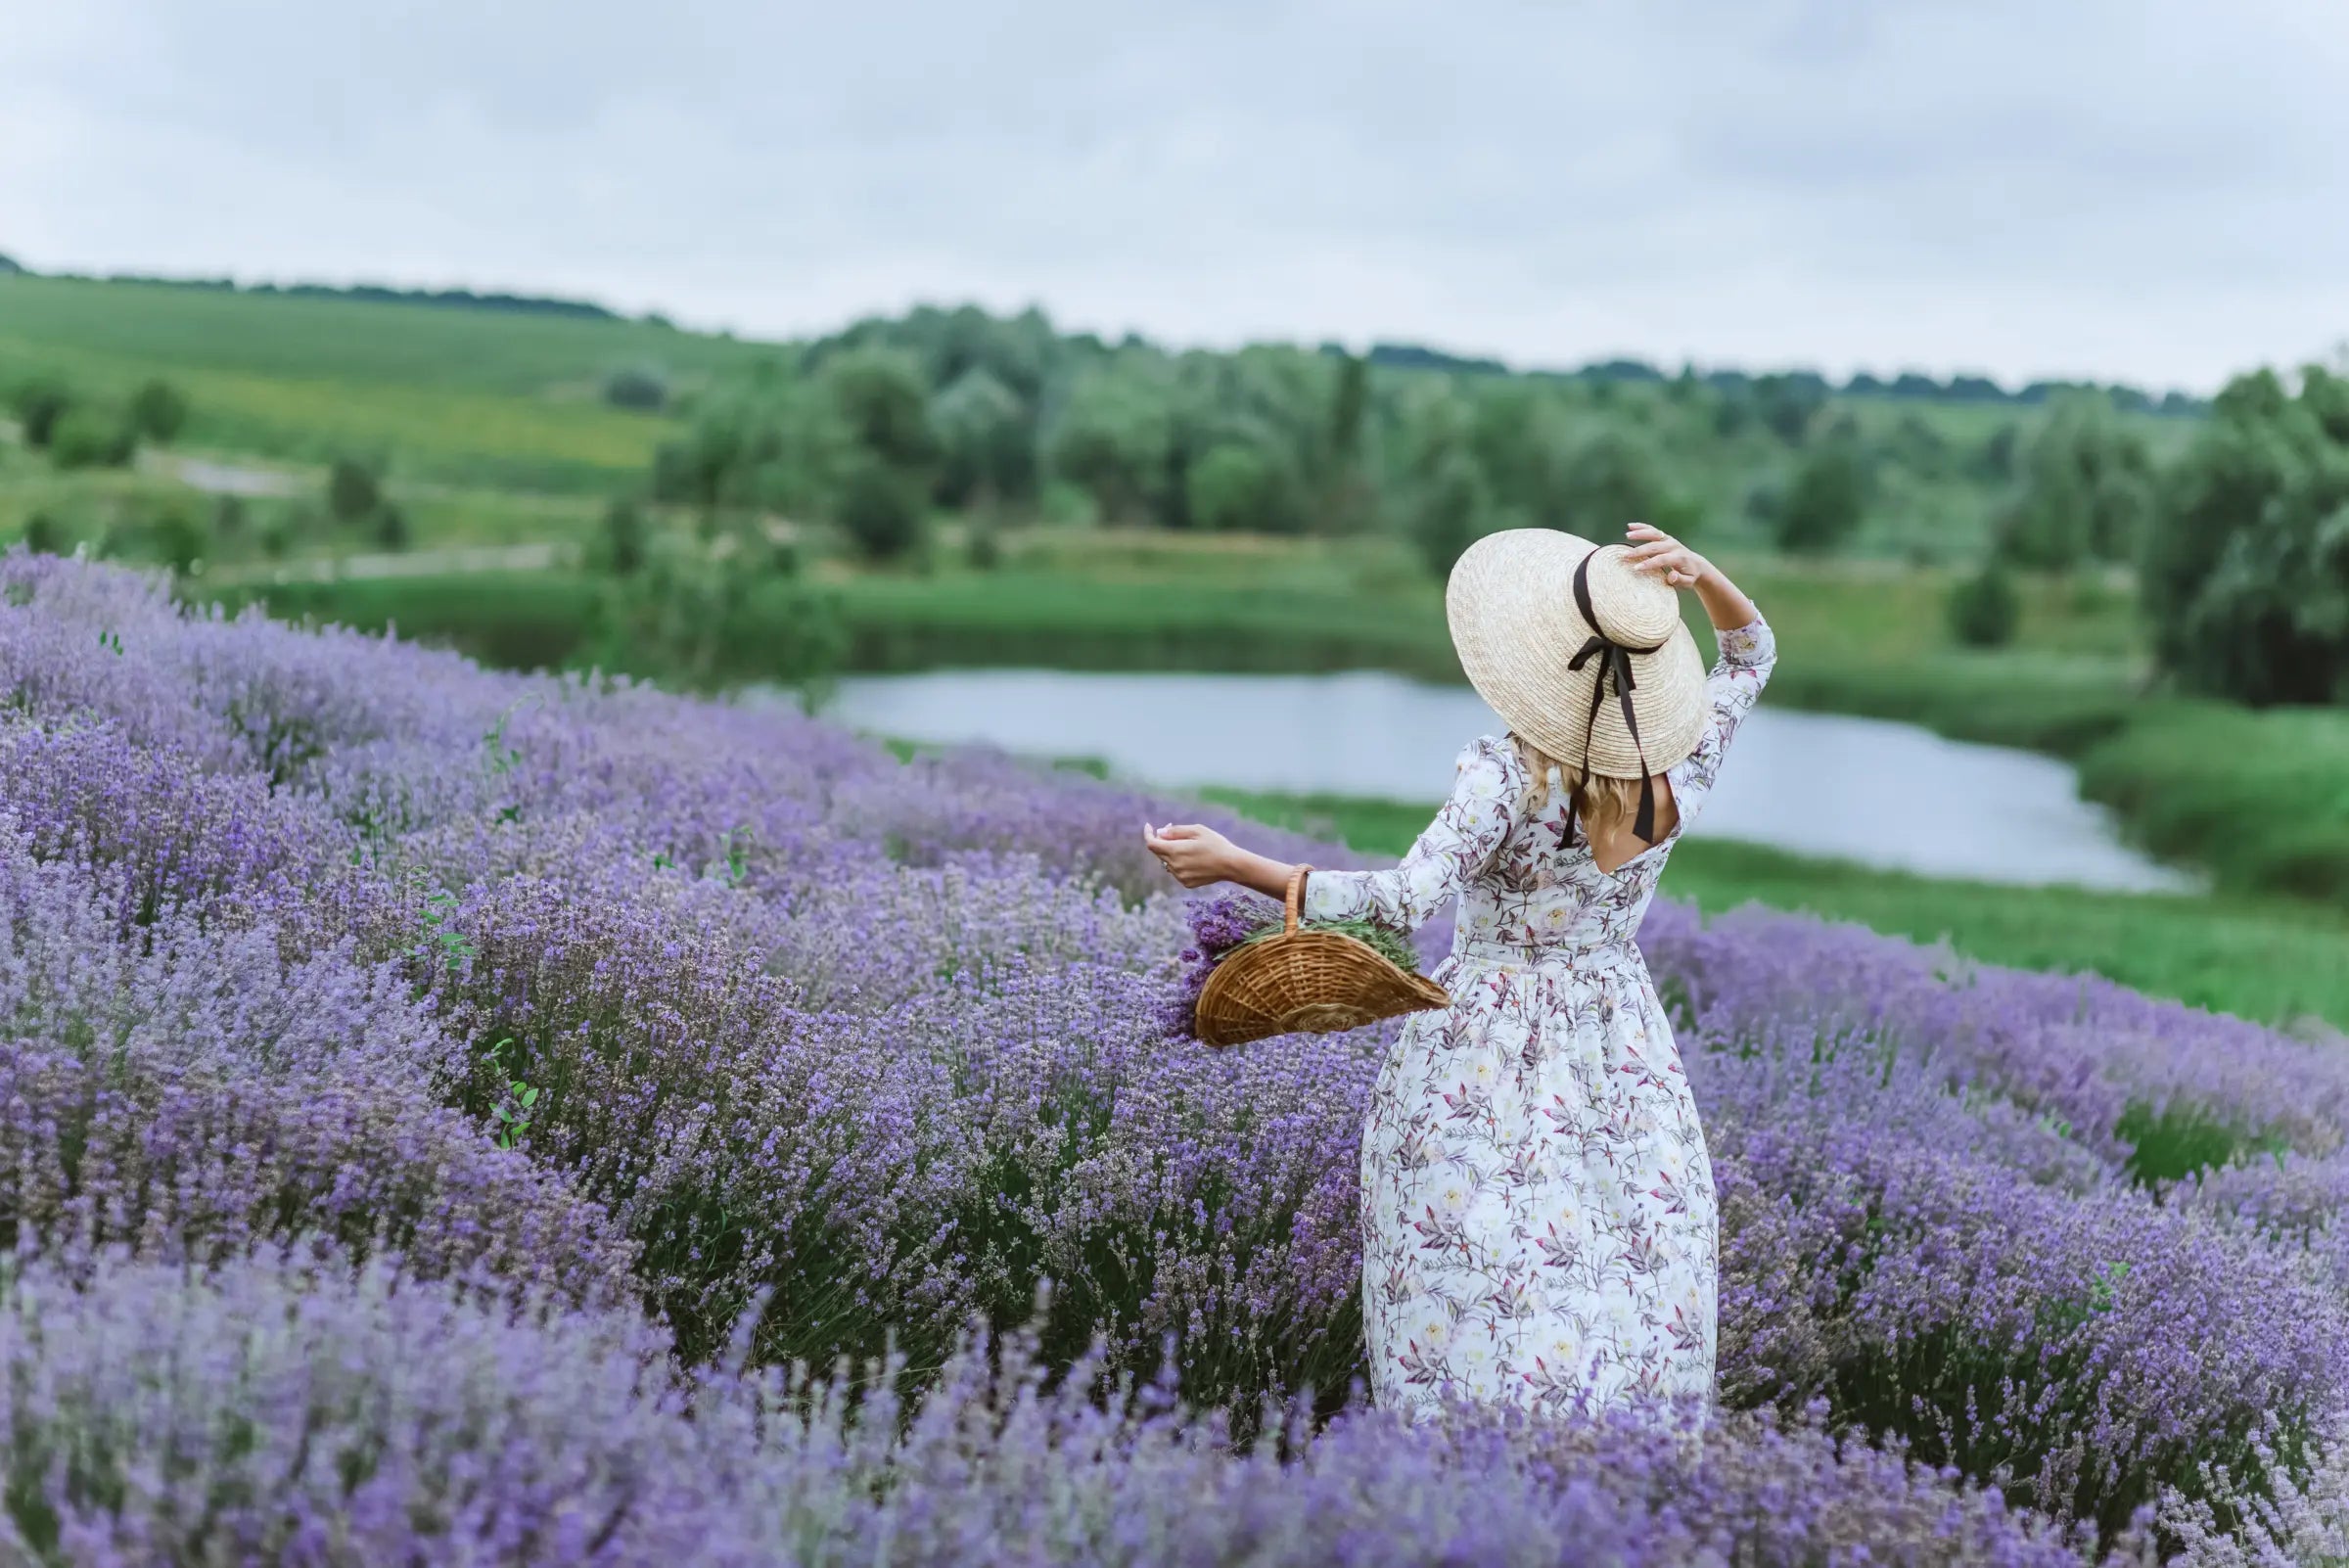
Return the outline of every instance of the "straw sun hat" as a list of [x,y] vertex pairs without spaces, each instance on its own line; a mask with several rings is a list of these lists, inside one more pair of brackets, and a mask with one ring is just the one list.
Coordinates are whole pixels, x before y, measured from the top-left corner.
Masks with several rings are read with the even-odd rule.
[[[1497,531],[1474,542],[1453,567],[1447,590],[1448,624],[1470,684],[1517,735],[1564,765],[1602,777],[1645,780],[1687,758],[1703,733],[1707,711],[1703,659],[1681,616],[1678,592],[1655,576],[1635,571],[1621,544],[1601,547],[1563,530],[1524,529]],[[1644,789],[1635,832],[1653,843],[1653,787]]]

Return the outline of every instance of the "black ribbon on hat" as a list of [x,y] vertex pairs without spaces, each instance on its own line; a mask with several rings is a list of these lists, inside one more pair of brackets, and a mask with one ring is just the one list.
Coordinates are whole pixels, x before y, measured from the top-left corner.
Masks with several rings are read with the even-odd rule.
[[1607,637],[1597,622],[1588,584],[1588,567],[1596,550],[1591,550],[1577,566],[1572,584],[1577,608],[1593,632],[1568,665],[1569,671],[1580,671],[1587,662],[1597,661],[1583,764],[1586,781],[1591,776],[1590,747],[1595,735],[1595,724],[1605,703],[1608,680],[1613,679],[1625,722],[1641,765],[1640,795],[1633,831],[1644,844],[1655,845],[1655,795],[1651,771],[1647,767],[1632,697],[1635,684],[1631,658],[1660,651],[1662,643],[1644,648],[1629,648]]

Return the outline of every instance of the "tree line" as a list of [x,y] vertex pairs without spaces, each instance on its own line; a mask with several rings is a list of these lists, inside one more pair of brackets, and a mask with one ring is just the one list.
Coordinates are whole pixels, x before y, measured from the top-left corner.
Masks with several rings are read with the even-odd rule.
[[1846,548],[1880,500],[1925,489],[1958,494],[1976,515],[1995,515],[2003,551],[2019,565],[2055,570],[2131,555],[2151,498],[2147,449],[2104,391],[2071,391],[2039,414],[1967,437],[1896,398],[1851,398],[1816,375],[1641,374],[1636,361],[1617,361],[1572,377],[1459,371],[1426,358],[1267,346],[1226,352],[1170,352],[1141,340],[1057,333],[1038,311],[1003,318],[969,307],[872,320],[778,353],[747,376],[690,398],[686,432],[661,448],[650,482],[655,497],[711,511],[751,510],[831,521],[876,559],[910,548],[930,508],[1062,517],[1177,530],[1337,534],[1385,528],[1409,537],[1435,573],[1486,530],[1535,522],[1595,529],[1636,517],[1694,533],[1732,514],[1792,552]]
[[876,561],[914,550],[934,510],[971,519],[978,550],[991,550],[991,525],[1005,518],[1067,519],[1170,530],[1337,535],[1385,530],[1406,537],[1434,575],[1484,531],[1533,524],[1605,532],[1635,517],[1701,538],[1728,521],[1793,554],[1848,550],[1874,519],[1933,500],[1984,523],[1939,557],[1976,562],[1951,603],[1960,639],[1993,645],[2013,635],[2013,572],[2142,567],[2163,663],[2190,686],[2253,701],[2330,701],[2349,689],[2349,528],[2335,513],[2334,483],[2343,465],[2340,377],[2312,367],[2293,390],[2270,371],[2239,379],[2213,404],[2185,452],[2165,468],[2111,388],[2039,388],[2029,419],[1944,421],[1920,405],[1969,397],[1958,382],[1840,391],[1815,375],[1668,375],[1627,360],[1570,375],[1512,374],[1489,361],[1451,365],[1424,353],[1272,346],[1173,352],[1140,339],[1059,332],[1036,310],[1010,315],[925,307],[781,349],[746,376],[686,397],[680,434],[661,447],[647,482],[652,497],[717,518],[772,516],[828,524]]

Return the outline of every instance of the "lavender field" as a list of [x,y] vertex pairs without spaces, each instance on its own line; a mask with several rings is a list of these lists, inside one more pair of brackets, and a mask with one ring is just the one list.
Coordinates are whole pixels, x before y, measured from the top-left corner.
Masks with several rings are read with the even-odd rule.
[[[2326,1561],[2349,1551],[2349,1058],[2097,982],[1981,969],[1859,931],[1759,912],[1710,922],[1660,904],[1643,940],[1673,1006],[1724,1188],[1722,1414],[1708,1429],[1472,1417],[1407,1430],[1357,1406],[1356,1130],[1381,1037],[1282,1039],[1224,1055],[1164,1038],[1183,908],[1138,845],[1139,820],[1195,810],[978,754],[912,761],[796,716],[576,680],[505,676],[395,641],[185,615],[141,577],[21,552],[0,561],[0,879],[9,942],[0,972],[0,1221],[15,1251],[0,1280],[0,1561],[79,1563],[1469,1563]],[[1347,854],[1250,828],[1255,843],[1332,866]]]

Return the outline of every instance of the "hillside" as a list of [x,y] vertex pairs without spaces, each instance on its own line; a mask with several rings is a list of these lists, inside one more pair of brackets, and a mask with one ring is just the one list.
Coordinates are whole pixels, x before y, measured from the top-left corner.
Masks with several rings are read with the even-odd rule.
[[191,411],[186,443],[275,459],[320,463],[351,448],[394,458],[402,475],[437,482],[560,491],[609,490],[644,470],[669,420],[612,406],[604,400],[605,380],[617,371],[643,366],[680,390],[773,354],[775,349],[636,321],[499,310],[425,308],[402,302],[22,276],[0,277],[0,382],[46,374],[116,397],[151,376],[167,376],[185,392]]

